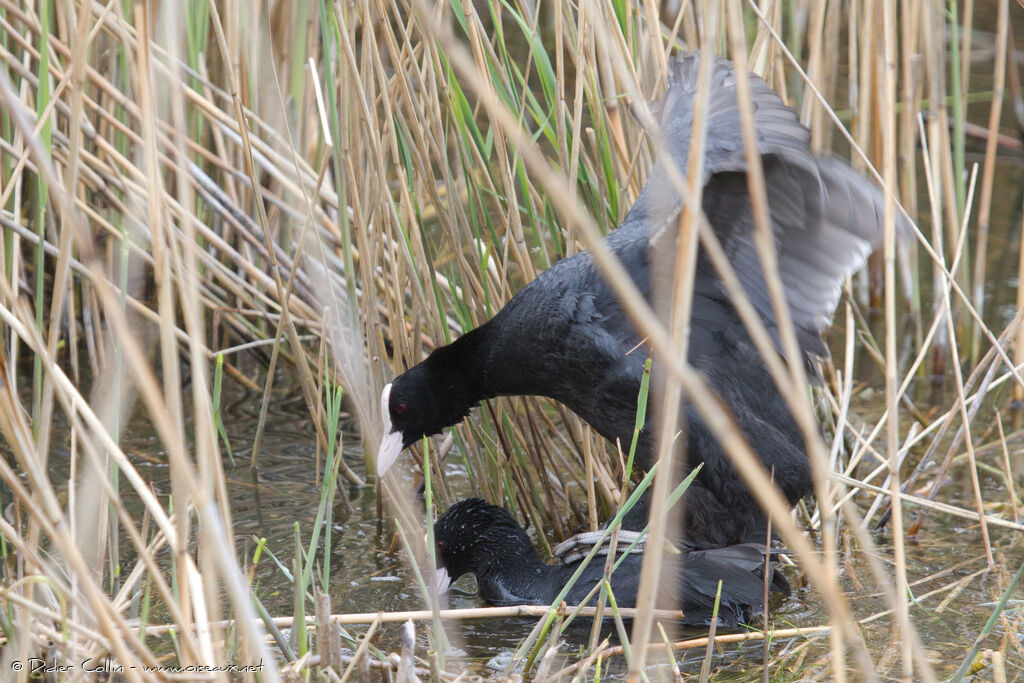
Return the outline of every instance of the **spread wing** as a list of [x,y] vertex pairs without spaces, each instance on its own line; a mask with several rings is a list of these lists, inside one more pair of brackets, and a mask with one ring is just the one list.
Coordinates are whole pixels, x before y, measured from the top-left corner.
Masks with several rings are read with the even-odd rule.
[[[782,281],[801,347],[808,356],[827,353],[819,334],[828,327],[846,277],[863,266],[868,254],[882,242],[884,198],[881,189],[839,160],[812,155],[808,146],[809,134],[791,109],[758,77],[751,75],[750,84],[756,135],[767,187],[770,218]],[[747,294],[779,346],[776,319],[753,238],[755,226],[747,186],[747,165],[744,153],[733,63],[715,56],[706,118],[707,134],[704,173],[703,209]],[[694,53],[673,60],[668,91],[657,109],[662,147],[656,167],[623,228],[646,232],[655,245],[651,259],[674,256],[675,227],[682,202],[665,167],[673,162],[684,174],[689,160],[699,57]],[[710,336],[737,321],[716,271],[701,253],[693,313]],[[675,264],[654,264],[656,286],[668,278]],[[706,339],[706,353],[713,355],[714,339]],[[692,340],[697,353],[702,339]]]

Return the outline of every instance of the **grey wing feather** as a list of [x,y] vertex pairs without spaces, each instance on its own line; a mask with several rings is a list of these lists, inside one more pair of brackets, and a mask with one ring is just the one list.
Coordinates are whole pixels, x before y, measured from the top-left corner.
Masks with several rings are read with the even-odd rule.
[[[762,79],[751,74],[750,85],[758,147],[762,157],[780,273],[799,340],[805,353],[821,356],[826,352],[819,335],[830,323],[844,279],[863,265],[869,253],[882,242],[884,198],[880,188],[839,160],[811,155],[808,132],[794,113]],[[704,209],[751,301],[779,344],[775,329],[776,319],[753,238],[754,221],[750,206],[734,69],[732,63],[714,56],[706,122]],[[662,146],[658,165],[674,162],[684,173],[688,162],[700,57],[693,53],[675,58],[670,65],[669,88],[659,107]],[[637,224],[645,224],[653,239],[658,239],[658,226],[672,227],[682,203],[665,168],[655,168],[630,217]],[[673,251],[659,248],[654,253]]]
[[[742,163],[743,147],[735,72],[732,62],[714,55],[706,119],[705,177],[722,170],[739,170],[738,165]],[[676,57],[670,64],[669,87],[659,109],[664,149],[685,172],[693,130],[693,109],[696,96],[700,54],[696,52]],[[749,80],[754,111],[754,125],[759,149],[763,152],[793,150],[806,151],[810,133],[799,121],[796,115],[762,79],[752,74]]]
[[[780,275],[793,321],[804,352],[820,355],[825,352],[817,336],[829,326],[845,279],[864,265],[867,257],[882,242],[884,198],[880,188],[842,163],[831,159],[808,157],[815,165],[791,164],[789,155],[765,155],[763,159],[767,186],[771,189],[768,200]],[[776,319],[753,237],[754,223],[744,174],[715,175],[709,182],[715,192],[707,192],[704,208],[750,300],[770,329],[774,329]]]
[[[846,278],[862,267],[873,250],[881,246],[884,236],[884,195],[880,187],[855,171],[843,161],[827,157],[815,157],[822,194],[822,212],[818,221],[808,221],[805,226],[786,225],[789,234],[783,233],[779,251],[780,267],[795,325],[821,332],[831,323],[832,315],[841,295],[841,287]],[[898,235],[909,234],[909,224],[899,215],[896,226]],[[793,229],[801,227],[804,235],[792,234]]]
[[[650,109],[657,118],[660,148],[656,165],[630,213],[631,218],[643,217],[649,220],[648,227],[671,223],[670,218],[681,210],[681,198],[667,169],[672,163],[682,176],[687,172],[694,119],[693,109],[697,93],[699,52],[675,56],[670,60],[668,88],[663,98]],[[706,128],[704,168],[705,181],[716,172],[746,170],[733,63],[714,55],[705,121]],[[758,149],[763,153],[807,152],[810,135],[795,114],[762,79],[752,74],[750,82]],[[642,224],[628,219],[623,227]]]

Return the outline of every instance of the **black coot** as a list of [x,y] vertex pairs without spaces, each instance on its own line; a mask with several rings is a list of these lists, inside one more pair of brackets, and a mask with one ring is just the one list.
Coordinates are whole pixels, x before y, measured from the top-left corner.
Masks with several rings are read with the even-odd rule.
[[[467,573],[475,574],[482,599],[496,605],[551,604],[579,566],[579,561],[549,565],[539,558],[524,530],[505,509],[475,498],[455,502],[436,522],[434,531],[441,591],[446,590],[451,581]],[[722,591],[718,616],[720,624],[730,627],[747,622],[763,609],[763,586],[764,546],[750,543],[709,550],[693,550],[682,553],[679,581],[662,581],[667,591],[660,597],[666,606],[683,608],[683,623],[694,626],[710,625],[718,581],[722,579]],[[611,588],[619,607],[633,607],[636,602],[642,558],[641,554],[628,554],[611,576]],[[604,562],[599,558],[589,564],[564,599],[569,605],[579,604],[603,577]],[[788,594],[789,588],[782,574],[773,570],[771,588]]]
[[[631,443],[645,351],[634,349],[642,342],[587,252],[583,252],[559,261],[516,294],[494,318],[433,353],[385,387],[381,405],[388,429],[377,458],[378,473],[387,470],[403,448],[462,420],[481,400],[504,395],[542,395],[564,403],[608,439]],[[808,147],[809,133],[796,116],[760,78],[751,77],[751,92],[781,276],[805,363],[812,363],[827,353],[820,334],[828,326],[845,278],[863,264],[873,245],[881,243],[884,201],[881,190],[838,160],[813,155]],[[803,438],[703,250],[697,257],[688,357],[734,414],[738,425],[792,505],[811,490],[811,479]],[[748,194],[733,64],[716,56],[709,96],[703,208],[749,297],[779,346],[776,321],[752,238],[754,226]],[[651,241],[676,225],[682,203],[664,168],[670,157],[681,170],[687,168],[699,57],[692,53],[671,61],[669,87],[657,110],[663,145],[657,164],[624,222],[604,239],[648,298],[652,289]],[[704,422],[691,407],[686,409],[688,465],[705,464],[686,496],[686,539],[701,548],[764,540],[764,521],[759,509]],[[652,464],[653,443],[646,428],[638,444],[637,463],[645,469]]]

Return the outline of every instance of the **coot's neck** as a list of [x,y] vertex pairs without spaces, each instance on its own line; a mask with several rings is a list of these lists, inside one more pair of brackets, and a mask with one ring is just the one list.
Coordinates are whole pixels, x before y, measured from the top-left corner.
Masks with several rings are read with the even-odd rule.
[[442,415],[447,427],[460,421],[481,401],[495,396],[487,377],[486,367],[492,333],[490,324],[487,323],[464,334],[451,343],[432,352],[426,361],[431,382],[443,392],[443,399],[437,403],[447,414]]

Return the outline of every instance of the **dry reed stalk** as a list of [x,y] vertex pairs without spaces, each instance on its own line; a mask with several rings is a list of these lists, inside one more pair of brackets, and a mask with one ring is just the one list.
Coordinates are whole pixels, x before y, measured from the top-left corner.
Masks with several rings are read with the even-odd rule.
[[[896,175],[896,55],[895,32],[896,10],[894,0],[885,0],[882,16],[884,49],[884,62],[876,65],[883,75],[884,88],[882,95],[883,186],[885,190],[884,242],[885,282],[884,298],[886,330],[885,356],[886,360],[886,401],[888,418],[887,453],[890,489],[895,497],[900,488],[899,432],[897,388],[896,311],[895,295],[896,291],[895,266],[896,233],[895,191]],[[896,578],[893,588],[896,597],[896,619],[901,647],[903,680],[910,681],[914,674],[914,658],[909,610],[903,597],[907,590],[906,557],[904,544],[902,508],[896,500],[892,508],[893,541]]]
[[[989,133],[986,142],[975,250],[976,254],[973,274],[974,282],[974,305],[980,314],[984,309],[984,281],[986,270],[988,240],[990,225],[992,196],[994,184],[995,159],[1005,86],[1008,38],[1009,4],[1007,0],[998,3],[997,29],[994,47],[993,97],[991,102],[987,129]],[[972,360],[978,356],[979,337],[977,324],[972,326],[970,351]],[[969,80],[969,53],[965,52],[963,62],[964,93]],[[965,7],[965,21],[968,26],[972,13],[967,12]],[[969,41],[968,31],[965,31],[965,41]]]
[[[1014,339],[1014,350],[1015,362],[1024,367],[1024,325],[1017,327],[1017,332]],[[1024,278],[1020,278],[1019,281],[1016,294],[1016,304],[1018,310],[1024,310]],[[1014,400],[1018,402],[1024,400],[1024,385],[1015,382],[1013,389]],[[1021,249],[1018,259],[1018,273],[1024,273],[1024,249]],[[1024,240],[1024,217],[1021,221],[1020,231],[1021,239]]]
[[[767,195],[753,118],[753,107],[750,99],[749,78],[745,69],[738,69],[737,74],[738,99],[748,174],[749,193],[755,225],[754,241],[778,324],[785,358],[800,359],[801,354],[779,273],[775,242],[769,217]],[[827,463],[817,422],[810,408],[807,392],[800,389],[808,384],[803,363],[792,362],[788,364],[789,386],[782,375],[773,376],[787,402],[803,434],[810,463],[814,489],[818,503],[826,511],[831,508],[827,477]],[[728,4],[731,52],[736,63],[745,65],[745,40],[739,3],[735,0]],[[842,660],[845,649],[842,631],[837,629],[830,633],[834,658],[833,671],[839,681],[844,679],[845,667]],[[824,523],[825,569],[831,573],[837,566],[830,518],[825,518]],[[758,343],[761,354],[772,367],[776,354],[765,334]],[[745,296],[733,294],[735,300],[745,300]],[[825,20],[823,12],[819,12],[821,21]],[[748,328],[757,327],[747,322]]]
[[[671,650],[676,651],[706,648],[710,642],[714,644],[737,643],[761,640],[772,638],[806,637],[828,633],[831,627],[810,627],[801,629],[777,629],[766,635],[759,632],[717,635],[712,640],[706,637],[689,639],[671,643],[670,647],[660,644],[653,644],[649,647],[654,651]],[[603,658],[624,654],[623,646],[614,646],[605,648],[596,655]],[[563,676],[579,671],[583,667],[584,661],[565,668],[556,674]]]
[[[924,508],[942,512],[951,516],[980,522],[982,518],[978,515],[977,511],[931,500],[926,498],[901,491],[898,495],[901,501],[914,504]],[[844,483],[849,486],[891,497],[892,493],[890,488],[876,486],[855,478],[836,473],[832,475],[833,478]],[[986,524],[1019,531],[1024,531],[1024,525],[988,514],[983,517]]]
[[[556,10],[552,75],[543,48],[531,41],[552,19],[512,4],[498,8],[499,25],[521,29],[530,49],[522,63],[509,59],[503,39],[487,36],[479,6],[462,6],[472,57],[463,62],[445,40],[434,40],[434,15],[382,0],[313,17],[278,9],[279,31],[266,30],[270,17],[226,12],[210,66],[177,52],[184,27],[141,13],[129,19],[120,5],[55,4],[57,22],[40,22],[37,7],[2,1],[0,59],[8,69],[0,96],[15,135],[0,141],[4,279],[0,307],[12,387],[26,385],[17,363],[27,353],[41,359],[37,423],[13,393],[4,400],[5,436],[12,433],[18,471],[4,470],[15,494],[14,514],[25,523],[0,527],[0,535],[21,550],[18,576],[45,576],[56,588],[11,592],[18,623],[33,635],[14,648],[25,654],[53,629],[53,596],[75,587],[85,598],[71,601],[69,653],[112,644],[89,614],[122,614],[148,585],[176,623],[216,622],[220,610],[249,621],[247,588],[225,543],[232,529],[226,488],[210,421],[206,363],[225,348],[239,358],[227,371],[243,381],[245,356],[264,345],[310,380],[303,387],[321,447],[326,444],[321,376],[308,370],[318,338],[343,347],[337,323],[323,324],[324,293],[355,308],[360,352],[324,369],[333,379],[358,366],[367,370],[353,395],[369,442],[382,370],[372,364],[390,344],[397,368],[493,314],[522,283],[562,255],[593,244],[603,227],[615,223],[640,187],[651,155],[642,131],[621,116],[620,91],[634,101],[661,90],[663,55],[678,34],[693,46],[710,16],[685,2],[663,27],[651,2],[622,20],[610,3]],[[850,491],[893,496],[894,477],[880,491],[870,474],[849,479],[901,402],[932,344],[959,333],[954,315],[964,315],[991,347],[966,381],[958,377],[956,402],[893,451],[901,460],[917,443],[939,448],[959,419],[946,460],[952,465],[961,438],[968,438],[968,463],[1006,455],[974,448],[968,429],[993,389],[1021,377],[1002,345],[1020,330],[1017,319],[1001,332],[982,324],[976,286],[963,279],[967,241],[956,206],[960,185],[946,127],[942,16],[926,3],[910,2],[902,18],[901,43],[893,31],[871,38],[885,50],[899,49],[904,86],[899,135],[886,128],[896,119],[888,101],[854,89],[854,110],[884,125],[857,138],[911,150],[924,87],[934,110],[927,167],[935,182],[935,241],[921,244],[943,297],[902,381],[886,387],[891,408],[865,437],[850,422],[854,365],[846,361],[836,405],[836,433],[858,440],[846,465],[836,438],[829,468]],[[574,520],[599,519],[595,505],[616,500],[615,455],[585,429],[561,432],[565,411],[549,411],[546,402],[500,400],[454,434],[478,480],[473,485],[523,508],[541,532],[569,533]],[[809,45],[808,78],[779,37],[783,2],[747,10],[758,21],[751,60],[783,94],[804,92],[817,146],[825,146],[837,117],[823,96],[837,85],[829,36],[840,30],[836,7],[811,7],[811,22],[790,37]],[[170,516],[117,442],[135,392],[113,390],[131,376],[168,452],[176,514]],[[225,639],[217,625],[198,632],[180,626],[183,658],[197,661],[228,647],[269,653],[256,630]],[[63,487],[46,468],[57,415],[70,418],[72,504],[55,506]],[[337,36],[336,51],[311,58],[312,96],[304,82],[302,44],[288,69],[287,35],[316,35],[322,23]],[[808,570],[835,571],[832,510],[860,528],[825,492],[815,516],[825,527],[825,561],[801,558]],[[120,353],[124,363],[88,398],[80,392],[78,347],[83,341],[95,377]],[[54,222],[24,225],[36,176],[49,185]],[[879,55],[854,39],[854,82],[882,82]],[[18,284],[45,276],[40,321],[20,303]],[[937,512],[1020,528],[987,512],[921,499]],[[671,350],[671,337],[634,298],[631,315],[647,321],[658,354]],[[60,566],[30,550],[46,538],[74,568],[74,585],[59,578]],[[803,388],[784,368],[771,368],[793,408],[806,404]],[[451,500],[436,447],[427,464],[440,501]],[[970,30],[959,44],[959,93],[968,94]],[[118,575],[120,533],[138,556],[130,572]],[[538,491],[531,471],[546,468],[570,473]],[[147,662],[153,645],[126,641],[130,659]],[[671,379],[699,392],[700,379],[674,366]],[[853,8],[850,26],[869,26],[873,20],[863,3]],[[154,300],[131,283],[159,273]],[[192,373],[188,401],[178,381],[184,355]],[[546,100],[526,85],[550,79],[556,96]],[[826,597],[836,624],[845,619],[841,596]],[[947,268],[941,239],[944,225],[956,244]],[[165,541],[177,563],[167,568],[155,559]],[[411,509],[399,518],[412,534],[421,514]],[[905,161],[903,199],[912,197],[910,163]],[[195,443],[183,439],[186,417],[197,426]],[[744,451],[721,414],[716,426]],[[925,46],[922,74],[913,56],[916,41]],[[71,536],[55,536],[54,520],[66,520]],[[160,374],[153,371],[147,347],[160,354]],[[797,533],[781,508],[783,536]],[[542,158],[553,151],[561,169],[552,171]],[[94,490],[101,500],[88,508],[82,492]],[[273,76],[277,90],[251,87]],[[141,521],[119,495],[144,509]],[[32,612],[29,597],[52,601]],[[38,253],[44,269],[21,254]],[[831,637],[858,637],[837,627]],[[111,67],[122,54],[126,71]],[[787,70],[804,81],[786,83]],[[49,146],[38,139],[50,127]]]
[[[964,387],[959,354],[955,344],[951,348],[954,377],[960,406],[962,425],[970,466],[970,472],[973,491],[981,525],[981,532],[990,568],[994,564],[987,526],[984,516],[984,506],[978,476],[973,443],[970,430],[971,421],[966,406]],[[948,298],[943,299],[946,309],[947,326],[950,331],[950,337],[954,334],[951,309],[950,311]],[[967,203],[968,208],[972,204],[975,179],[978,166],[974,166]],[[967,212],[964,213],[964,224],[961,230],[962,235],[966,233]]]
[[1010,504],[1013,515],[1014,522],[1021,522],[1021,516],[1018,504],[1018,500],[1014,482],[1014,471],[1011,463],[1002,421],[1001,415],[997,412],[995,416],[997,424],[999,436],[999,442],[1002,450],[1004,471],[1010,498]]
[[[956,408],[960,410],[962,421],[961,426],[942,464],[940,472],[944,474],[952,460],[954,448],[958,446],[962,434],[968,438],[969,459],[972,465],[972,480],[979,514],[983,514],[980,490],[977,484],[977,475],[970,440],[969,427],[981,403],[975,403],[971,411],[967,411],[967,403],[965,399],[966,389],[960,371],[958,354],[954,345],[951,350],[955,367],[954,371],[958,395],[958,404]],[[956,270],[956,265],[964,251],[962,247],[967,233],[967,219],[970,212],[965,212],[956,245],[952,270]],[[950,291],[944,289],[943,305],[944,309],[937,320],[945,320],[947,329],[952,333],[952,312],[948,297]],[[996,367],[993,362],[984,378],[979,394],[986,394]],[[930,450],[921,461],[908,481],[908,485],[913,482],[922,470],[932,451]],[[940,433],[933,442],[933,449],[938,443],[939,438],[951,424],[947,418],[941,422]],[[968,192],[967,207],[971,206],[973,199],[975,172],[972,177]],[[926,166],[926,178],[931,200],[935,200],[931,177]],[[985,522],[982,521],[983,537],[991,560],[991,554]],[[942,479],[941,475],[936,481],[928,497],[934,498]],[[975,376],[985,365],[984,359],[977,367],[968,384],[972,384]],[[990,352],[1002,350],[1002,339],[996,341]],[[1007,335],[1019,321],[1015,321],[1002,335]],[[922,142],[927,146],[927,140],[922,132]]]
[[[687,199],[678,218],[678,232],[675,236],[675,263],[672,290],[656,293],[670,305],[668,346],[682,358],[687,358],[688,341],[686,333],[690,317],[699,238],[698,225],[704,177],[703,166],[706,137],[707,95],[710,84],[712,61],[710,46],[718,40],[718,11],[712,9],[705,24],[705,47],[700,56],[693,113],[692,135],[685,188],[680,194]],[[671,488],[677,480],[677,467],[674,461],[676,432],[682,400],[682,387],[679,376],[670,376],[658,392],[664,396],[662,403],[653,414],[658,425],[657,460],[659,468],[650,497],[650,516],[647,547],[642,565],[636,603],[642,616],[634,621],[630,645],[633,655],[628,674],[630,683],[637,683],[642,679],[654,619],[645,615],[652,613],[658,598],[663,549],[668,534],[680,527],[679,511],[670,515],[666,503]]]
[[[550,609],[545,606],[520,605],[516,606],[440,609],[441,619],[448,621],[457,621],[481,619],[497,619],[521,617],[544,617]],[[409,620],[418,621],[428,621],[434,618],[432,610],[413,610],[409,611],[352,613],[330,615],[331,622],[336,625],[371,625],[375,623],[401,623]],[[795,628],[784,631],[774,630],[774,637],[785,637],[807,635],[827,632],[828,626],[816,626],[805,628]],[[162,635],[178,627],[174,624],[147,625],[139,629],[148,635]],[[591,618],[597,614],[598,608],[588,607],[562,606],[563,614],[571,610],[580,617]],[[724,634],[716,637],[723,642],[748,639],[758,639],[764,636],[757,632],[739,634]],[[682,613],[676,610],[660,610],[655,610],[655,618],[668,620],[681,618]],[[276,617],[271,620],[276,626],[284,628],[292,626],[294,621],[293,617]],[[638,613],[635,608],[621,608],[617,610],[623,619],[635,618]],[[231,621],[217,622],[216,627],[223,629],[231,625]],[[316,619],[307,619],[307,625],[316,625]],[[701,648],[707,639],[700,639]]]

